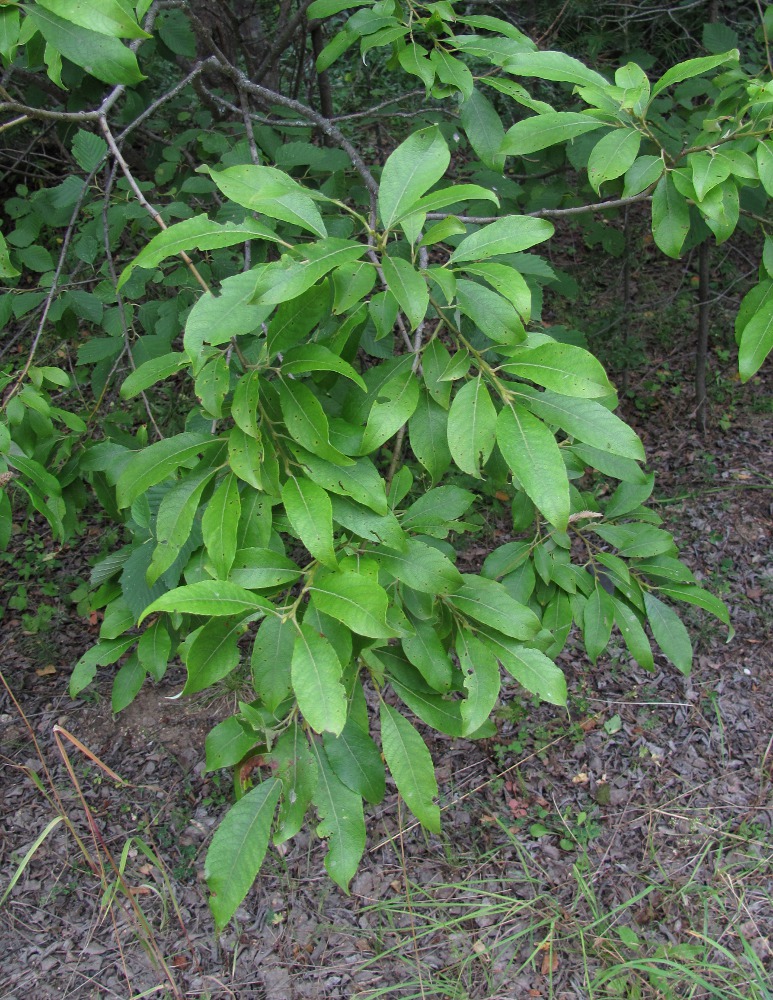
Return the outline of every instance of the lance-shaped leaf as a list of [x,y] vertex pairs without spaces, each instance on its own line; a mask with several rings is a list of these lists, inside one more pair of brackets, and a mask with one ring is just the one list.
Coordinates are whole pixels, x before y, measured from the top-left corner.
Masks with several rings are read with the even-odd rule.
[[185,658],[187,678],[183,693],[187,695],[202,691],[227,675],[238,666],[240,659],[238,640],[243,633],[245,620],[250,615],[240,615],[231,620],[214,619],[206,623],[198,633],[188,649]]
[[268,710],[273,712],[289,694],[292,686],[291,675],[291,667],[294,645],[297,633],[292,620],[284,620],[277,616],[267,616],[261,624],[256,636],[251,655],[251,668],[254,690]]
[[216,468],[195,470],[172,486],[161,501],[156,521],[156,535],[158,543],[153,553],[151,564],[147,571],[147,584],[152,587],[162,574],[173,565],[191,534],[201,497],[209,482],[216,475]]
[[438,127],[434,126],[413,133],[390,155],[384,166],[379,187],[378,204],[382,223],[385,229],[390,229],[402,215],[444,175],[450,161],[450,154],[446,143]]
[[240,378],[235,389],[231,407],[231,416],[237,426],[250,437],[260,441],[260,434],[257,424],[257,414],[260,392],[260,373],[254,370],[248,372]]
[[[304,244],[299,247],[303,259],[299,261],[286,256],[279,261],[265,266],[259,276],[255,288],[254,301],[268,304],[285,303],[302,295],[335,268],[357,260],[366,252],[366,247],[360,243],[334,238],[330,238],[310,244]],[[271,349],[278,349],[273,341]]]
[[373,638],[392,638],[398,635],[386,620],[389,598],[386,591],[371,577],[347,571],[321,574],[315,578],[310,589],[314,597],[314,603],[319,610],[341,622],[357,634]]
[[653,238],[659,249],[669,257],[678,258],[690,227],[689,208],[685,199],[677,190],[671,177],[667,174],[660,179],[653,194],[652,203],[652,226]]
[[541,392],[526,385],[518,387],[518,393],[523,397],[521,401],[530,411],[550,424],[554,424],[579,440],[603,452],[643,462],[645,458],[643,446],[637,434],[616,415],[595,400],[567,397],[548,390]]
[[237,477],[232,473],[228,473],[215,491],[204,513],[202,520],[202,529],[205,548],[219,579],[225,579],[228,575],[236,553],[238,528],[241,510],[240,496]]
[[472,574],[463,574],[464,585],[447,598],[448,602],[465,616],[477,622],[483,623],[512,638],[523,640],[530,639],[537,635],[541,628],[540,621],[531,609],[515,601],[508,593],[503,585],[495,581]]
[[654,660],[650,643],[638,617],[632,608],[625,602],[616,597],[612,597],[615,621],[627,647],[636,662],[645,669],[650,671],[654,669]]
[[384,482],[371,461],[366,458],[359,458],[354,465],[339,467],[294,447],[293,452],[311,480],[328,492],[351,498],[378,514],[385,515],[388,511]]
[[428,623],[416,620],[414,624],[414,634],[402,638],[401,644],[407,658],[417,669],[429,686],[436,691],[447,692],[451,689],[453,666],[451,660],[434,626]]
[[141,28],[134,17],[132,8],[118,0],[39,0],[39,5],[66,20],[72,23],[99,33],[117,38],[150,38],[151,36]]
[[139,640],[137,652],[139,660],[144,668],[157,682],[161,680],[165,674],[171,651],[171,638],[163,622],[158,620],[145,630]]
[[174,473],[176,469],[218,444],[210,435],[198,432],[185,432],[150,445],[135,453],[124,466],[116,484],[117,501],[119,508],[129,507],[139,496]]
[[394,551],[379,549],[369,553],[376,557],[383,570],[410,587],[423,593],[436,594],[445,594],[457,591],[462,585],[464,579],[448,557],[433,547],[417,539],[409,539],[404,551]]
[[121,399],[131,399],[159,381],[163,381],[183,368],[188,364],[188,358],[182,352],[174,352],[151,359],[142,364],[125,379],[120,390]]
[[741,330],[739,345],[739,370],[742,382],[748,381],[759,369],[773,348],[773,299],[768,298],[759,309]]
[[319,779],[312,799],[320,820],[316,833],[328,841],[328,851],[325,857],[325,867],[332,879],[347,893],[349,884],[357,869],[365,847],[366,833],[361,796],[344,785],[335,774],[324,752],[317,742],[313,742],[312,747],[317,758]]
[[308,723],[316,732],[328,731],[338,734],[342,731],[346,720],[347,707],[346,692],[341,681],[342,666],[332,645],[326,638],[309,625],[300,624],[294,644],[291,671],[293,689],[301,712]]
[[448,444],[455,463],[463,471],[477,478],[481,478],[481,466],[488,460],[494,447],[496,435],[496,411],[490,397],[487,387],[480,376],[467,382],[457,393],[450,407],[447,429]]
[[690,673],[693,653],[689,635],[684,625],[674,610],[646,591],[644,599],[647,615],[654,638],[669,661],[682,673],[686,675]]
[[512,402],[500,412],[496,429],[497,442],[506,462],[520,482],[528,496],[547,519],[560,530],[566,531],[570,510],[569,484],[565,464],[554,436],[544,423],[523,407]]
[[360,451],[364,453],[370,453],[391,438],[410,418],[417,407],[420,395],[419,383],[416,376],[409,368],[396,375],[385,384],[378,393],[369,413]]
[[608,645],[614,620],[614,603],[603,587],[597,584],[585,605],[583,616],[583,631],[586,650],[591,661],[595,664],[600,654],[605,650]]
[[447,432],[448,414],[423,388],[417,407],[409,421],[409,437],[412,450],[417,459],[430,475],[433,482],[437,482],[447,470],[451,462],[451,454],[448,445]]
[[508,637],[489,630],[481,630],[478,636],[491,650],[505,669],[509,673],[528,691],[549,703],[562,706],[566,704],[567,696],[566,678],[560,668],[541,651],[521,644]]
[[225,581],[213,581],[206,580],[173,589],[151,604],[140,617],[138,625],[149,615],[160,611],[184,613],[208,616],[226,616],[244,614],[253,614],[263,611],[273,610],[273,605],[264,599],[232,583]]
[[207,853],[204,872],[211,893],[210,904],[218,930],[222,931],[251,887],[262,864],[268,844],[272,820],[281,789],[281,782],[276,777],[260,784],[243,796],[228,812],[215,833]]
[[522,275],[511,266],[495,262],[486,262],[482,263],[466,263],[462,270],[483,277],[497,292],[511,303],[519,314],[524,322],[528,322],[531,315],[531,305],[532,295],[531,290]]
[[254,732],[249,732],[246,728],[235,716],[231,716],[214,727],[206,736],[205,745],[206,771],[214,771],[237,764],[254,746],[258,738]]
[[151,269],[167,258],[192,249],[209,250],[236,245],[250,239],[263,239],[276,241],[278,237],[270,230],[250,218],[241,223],[216,223],[203,213],[169,227],[154,237],[122,272],[117,286],[120,291],[136,267]]
[[668,70],[654,85],[652,89],[653,98],[669,86],[700,75],[729,62],[737,62],[739,58],[739,49],[732,49],[720,54],[690,59],[680,63]]
[[534,77],[547,80],[608,88],[610,84],[602,75],[587,67],[580,61],[560,51],[523,51],[515,54],[506,59],[503,65],[504,71],[517,76]]
[[290,349],[285,353],[282,362],[282,372],[288,374],[298,374],[321,371],[334,371],[355,382],[363,391],[367,391],[366,385],[362,378],[351,365],[327,347],[319,344],[307,344]]
[[237,550],[229,574],[229,580],[247,589],[271,589],[294,582],[301,576],[301,569],[291,560],[282,554],[271,549],[260,547],[255,547]]
[[316,755],[311,751],[305,732],[296,719],[280,736],[271,755],[271,764],[276,767],[276,776],[282,781],[282,796],[273,841],[278,845],[295,836],[301,829],[319,779],[319,773]]
[[356,724],[350,717],[339,737],[334,737],[327,733],[323,735],[324,748],[329,762],[337,777],[350,789],[372,804],[378,804],[383,798],[385,790],[385,779],[384,768],[378,748],[369,735]]
[[521,120],[511,127],[506,134],[500,151],[507,155],[527,155],[561,142],[566,142],[588,132],[603,127],[604,123],[584,114],[572,112],[555,112],[551,111]]
[[354,460],[343,454],[329,443],[330,430],[328,420],[321,403],[311,390],[301,382],[297,381],[288,384],[281,380],[277,386],[281,410],[288,432],[300,445],[310,452],[326,460],[342,466],[353,465]]
[[386,761],[400,793],[413,813],[426,828],[435,833],[440,832],[440,811],[434,800],[438,793],[438,788],[432,759],[424,741],[410,722],[394,709],[382,701],[380,714],[382,747]]
[[488,719],[498,699],[501,683],[501,675],[496,657],[486,645],[466,630],[459,629],[456,639],[456,651],[464,677],[464,684],[468,697],[460,704],[465,736],[474,733]]
[[552,342],[546,342],[532,348],[520,348],[507,353],[512,358],[501,366],[502,370],[529,380],[564,395],[588,398],[607,396],[614,391],[600,362],[589,352],[575,345]]
[[40,5],[36,5],[25,12],[31,23],[38,30],[51,48],[84,69],[91,75],[105,83],[129,85],[136,84],[145,79],[138,66],[136,55],[117,38],[94,31],[61,17]]
[[313,557],[329,567],[337,567],[337,562],[333,541],[332,516],[332,506],[328,494],[315,483],[303,477],[290,477],[282,488],[282,500],[288,519],[303,544]]
[[491,103],[479,90],[475,89],[461,106],[461,123],[474,150],[483,163],[491,169],[501,173],[504,165],[504,155],[500,151],[505,132],[500,117]]
[[496,292],[478,283],[461,278],[457,283],[457,303],[460,310],[471,319],[480,331],[497,343],[505,345],[516,345],[524,339],[525,333],[520,317],[510,302]]
[[634,162],[638,153],[642,137],[641,133],[633,129],[619,128],[604,136],[596,145],[591,152],[588,163],[588,177],[592,187],[598,193],[601,186],[605,181],[612,180],[626,173]]
[[221,171],[206,169],[225,197],[244,207],[263,215],[293,224],[322,237],[327,235],[326,228],[310,194],[288,174],[274,167],[249,164],[240,164]]
[[415,329],[424,318],[429,304],[429,293],[426,281],[422,276],[409,262],[397,257],[392,258],[385,254],[382,258],[382,265],[384,277],[391,292],[410,322],[411,329]]
[[455,263],[484,260],[493,256],[520,252],[546,240],[553,235],[554,226],[547,220],[523,216],[508,216],[483,227],[463,240],[451,255],[450,262]]

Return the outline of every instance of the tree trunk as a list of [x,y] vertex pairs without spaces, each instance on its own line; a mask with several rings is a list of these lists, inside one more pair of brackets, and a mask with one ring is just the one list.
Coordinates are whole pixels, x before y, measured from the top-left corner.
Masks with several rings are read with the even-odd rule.
[[700,244],[699,250],[698,323],[698,333],[696,349],[695,392],[696,402],[696,424],[699,432],[705,435],[707,428],[707,401],[706,378],[710,319],[709,295],[710,291],[710,246],[707,240]]

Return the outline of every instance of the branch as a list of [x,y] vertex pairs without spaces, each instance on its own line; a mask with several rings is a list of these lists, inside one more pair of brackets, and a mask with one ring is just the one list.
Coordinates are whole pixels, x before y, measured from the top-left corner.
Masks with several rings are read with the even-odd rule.
[[[558,218],[582,214],[590,212],[618,208],[650,199],[654,184],[644,191],[634,196],[561,209],[543,209],[525,214],[530,217],[545,218]],[[427,213],[426,218],[430,220],[440,220],[450,217],[455,218],[462,222],[473,224],[489,224],[500,220],[504,216],[476,216],[456,215],[452,213]]]

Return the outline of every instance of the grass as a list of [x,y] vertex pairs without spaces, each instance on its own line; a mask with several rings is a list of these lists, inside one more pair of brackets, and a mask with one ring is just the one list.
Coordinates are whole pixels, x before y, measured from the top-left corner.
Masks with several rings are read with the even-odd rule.
[[[764,932],[756,921],[773,913],[773,842],[749,835],[763,832],[758,826],[738,835],[727,827],[714,829],[707,809],[678,818],[689,819],[694,833],[677,846],[684,862],[675,870],[658,863],[665,846],[657,833],[637,871],[618,871],[610,858],[615,843],[608,843],[601,858],[578,839],[576,859],[557,882],[554,868],[500,820],[503,845],[485,856],[457,856],[449,866],[453,877],[426,885],[412,881],[404,867],[402,890],[365,908],[369,923],[379,929],[372,943],[375,953],[361,967],[381,970],[392,983],[355,994],[364,1000],[386,997],[449,1000],[504,1000],[515,995],[557,1000],[580,997],[590,1000],[733,1000],[773,1000],[773,983]],[[614,889],[617,881],[625,882],[625,890]]]

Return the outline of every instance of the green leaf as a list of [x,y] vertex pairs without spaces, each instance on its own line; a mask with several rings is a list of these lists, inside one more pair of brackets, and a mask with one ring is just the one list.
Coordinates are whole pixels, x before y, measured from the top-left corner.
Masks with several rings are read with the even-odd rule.
[[411,329],[415,329],[424,318],[429,304],[429,293],[425,279],[414,269],[410,263],[398,257],[392,258],[385,254],[382,258],[382,266],[385,279],[390,290],[410,322]]
[[326,70],[353,44],[358,40],[359,36],[357,32],[344,29],[335,34],[332,39],[322,50],[318,56],[315,63],[315,68],[318,74],[322,73]]
[[670,175],[666,174],[659,181],[653,194],[652,203],[652,228],[654,241],[661,251],[671,258],[678,258],[690,227],[689,210],[686,200],[679,194]]
[[548,423],[557,425],[575,438],[604,452],[643,462],[645,458],[643,446],[636,433],[618,417],[595,400],[565,397],[548,390],[540,392],[527,386],[519,386],[518,391],[525,406]]
[[134,17],[130,6],[117,0],[38,0],[38,4],[64,20],[107,36],[135,39],[153,37],[140,27]]
[[140,663],[156,682],[162,679],[166,671],[168,662],[171,652],[171,638],[163,622],[159,619],[146,629],[140,637],[137,651]]
[[520,348],[508,353],[510,360],[501,366],[502,370],[529,380],[564,395],[588,398],[608,396],[614,389],[607,377],[603,367],[591,353],[575,345],[552,342],[547,342],[532,348]]
[[336,466],[308,453],[301,453],[299,449],[294,449],[295,454],[309,477],[326,491],[348,497],[365,506],[380,515],[386,515],[388,511],[384,482],[371,461],[365,458],[358,459],[356,464],[344,467]]
[[532,293],[523,276],[511,266],[493,262],[484,263],[468,263],[461,269],[466,272],[481,276],[502,296],[511,303],[525,322],[529,322],[531,315],[531,305]]
[[160,504],[156,522],[156,536],[159,543],[153,553],[151,565],[147,574],[147,582],[151,587],[165,571],[172,566],[190,536],[201,497],[209,482],[216,473],[215,469],[198,469],[176,483],[168,490]]
[[346,722],[347,709],[346,690],[341,682],[342,666],[331,643],[315,629],[308,625],[300,624],[294,644],[291,668],[292,684],[299,708],[309,726],[317,732],[328,731],[340,735]]
[[293,561],[271,549],[259,547],[252,547],[237,550],[229,574],[229,580],[247,589],[270,589],[293,582],[301,576],[301,570]]
[[338,566],[333,541],[332,518],[332,506],[328,494],[315,483],[305,478],[290,477],[282,488],[282,501],[289,521],[303,544],[315,559],[332,568]]
[[503,64],[504,71],[517,76],[535,77],[546,80],[609,88],[610,84],[602,75],[590,69],[578,60],[560,51],[524,51],[507,58]]
[[414,635],[402,637],[401,644],[406,657],[417,669],[429,686],[436,691],[447,692],[451,689],[453,668],[451,660],[439,637],[434,625],[416,620],[414,624]]
[[217,725],[207,734],[205,742],[206,771],[210,772],[235,765],[254,747],[256,740],[255,734],[247,732],[243,726],[235,716],[231,716]]
[[599,656],[608,645],[614,620],[614,605],[610,597],[598,583],[584,606],[583,631],[586,651],[594,666]]
[[188,364],[188,359],[185,354],[178,352],[174,352],[152,359],[145,362],[127,376],[120,389],[121,399],[130,399],[144,391],[151,386],[170,377]]
[[620,128],[613,131],[605,136],[594,146],[588,161],[588,176],[590,184],[597,193],[604,182],[617,178],[628,171],[635,161],[639,151],[642,137],[640,132],[627,128]]
[[708,192],[726,179],[731,174],[731,162],[725,157],[717,157],[708,152],[700,152],[691,155],[688,162],[692,172],[692,181],[698,200],[702,201]]
[[325,733],[323,737],[324,749],[332,769],[340,781],[350,789],[372,804],[377,804],[382,801],[385,791],[385,779],[384,768],[378,748],[369,735],[362,730],[350,717],[341,733],[337,738]]
[[472,320],[481,332],[497,343],[511,346],[524,340],[525,332],[518,313],[508,300],[483,285],[461,278],[457,283],[457,300],[459,309]]
[[109,665],[121,658],[134,644],[137,640],[137,636],[123,636],[125,637],[109,640],[101,640],[85,652],[76,663],[69,680],[69,695],[74,698],[94,679],[97,667]]
[[464,736],[474,733],[489,717],[498,699],[501,683],[499,667],[496,657],[484,643],[465,630],[461,630],[457,633],[456,650],[464,677],[464,684],[468,697],[462,702],[461,713],[464,725]]
[[484,164],[491,169],[501,173],[504,166],[505,157],[500,151],[505,133],[500,117],[489,100],[476,88],[461,105],[461,123],[473,149]]
[[343,454],[329,443],[330,430],[326,414],[320,402],[311,390],[300,381],[286,382],[282,380],[276,384],[281,409],[287,430],[290,434],[302,447],[324,459],[337,465],[354,465],[354,460]]
[[561,706],[566,705],[567,695],[566,680],[562,671],[543,653],[537,649],[525,646],[505,636],[493,632],[481,631],[479,637],[491,650],[505,669],[509,673],[529,692],[537,695],[546,702]]
[[357,869],[365,847],[366,833],[361,796],[347,788],[335,775],[324,753],[315,741],[312,746],[318,762],[319,778],[313,799],[320,821],[316,831],[319,836],[328,840],[329,848],[325,858],[325,867],[333,881],[348,893],[348,886]]
[[415,374],[409,369],[405,369],[387,382],[379,391],[369,413],[360,451],[364,453],[371,453],[392,437],[412,416],[418,404],[420,395],[419,384]]
[[653,636],[665,655],[682,674],[688,675],[691,669],[693,652],[689,636],[685,627],[674,610],[649,593],[645,591],[644,596],[645,607]]
[[488,460],[494,447],[496,434],[496,411],[481,375],[467,382],[456,394],[449,411],[447,431],[448,444],[455,463],[460,469],[476,478],[481,479],[481,466]]
[[503,585],[493,580],[471,574],[463,574],[464,585],[460,589],[449,595],[447,599],[450,604],[465,616],[490,627],[513,639],[526,640],[534,638],[541,629],[541,623],[532,610],[514,600],[508,593]]
[[256,636],[251,655],[251,668],[254,690],[269,711],[275,711],[290,693],[292,685],[291,678],[291,666],[296,633],[296,629],[291,619],[284,620],[277,616],[268,616],[261,623]]
[[140,664],[136,654],[132,654],[129,658],[119,669],[114,678],[111,696],[111,707],[114,714],[121,712],[133,702],[141,687],[146,675],[144,668]]
[[622,197],[627,198],[637,195],[656,183],[661,177],[665,169],[665,164],[662,157],[651,155],[644,155],[635,160],[632,165],[626,173]]
[[718,186],[714,187],[708,192],[703,200],[696,204],[702,215],[706,224],[714,234],[718,245],[727,240],[734,233],[739,217],[740,209],[738,189],[734,179],[730,178]]
[[765,191],[769,197],[773,197],[773,143],[770,141],[762,141],[757,145],[756,152],[756,162],[759,178]]
[[773,298],[766,298],[759,309],[741,331],[739,346],[739,370],[742,381],[746,382],[759,370],[766,358],[773,348]]
[[325,573],[315,577],[309,589],[314,597],[314,603],[320,611],[340,621],[357,634],[373,638],[390,638],[398,635],[386,620],[389,598],[385,590],[371,578],[354,572],[345,571],[337,573]]
[[457,590],[462,586],[463,580],[462,576],[450,560],[438,550],[417,539],[410,538],[407,542],[405,550],[401,552],[380,549],[369,552],[376,557],[382,569],[408,586],[423,593],[436,594],[446,594]]
[[434,66],[438,79],[445,83],[455,87],[460,91],[464,98],[469,98],[473,91],[474,84],[471,72],[461,60],[450,55],[450,53],[440,48],[433,48],[430,54],[430,61]]
[[422,389],[417,407],[409,421],[409,437],[411,448],[416,458],[430,475],[433,483],[437,482],[447,470],[451,462],[451,454],[448,446],[447,433],[448,416],[445,410],[435,402],[426,390]]
[[[0,232],[0,279],[4,279],[13,278],[18,276],[22,273],[12,264],[6,241]],[[4,13],[0,10],[0,14]]]
[[569,483],[563,458],[554,436],[544,423],[523,407],[514,402],[502,409],[497,420],[496,431],[497,443],[506,463],[515,475],[529,497],[550,523],[562,531],[566,531],[570,510]]
[[515,155],[524,156],[562,142],[567,142],[590,131],[603,127],[605,123],[583,114],[572,112],[555,112],[551,111],[524,119],[518,122],[507,131],[500,151],[506,155]]
[[202,348],[205,343],[215,346],[229,342],[235,337],[256,331],[266,319],[272,310],[272,306],[251,304],[255,288],[255,276],[252,271],[227,277],[221,284],[220,294],[216,297],[210,293],[206,293],[197,300],[187,317],[183,342],[185,349],[197,373],[204,359]]
[[636,662],[643,668],[650,671],[654,669],[654,659],[649,641],[637,615],[629,605],[616,597],[612,597],[615,621],[630,653]]
[[218,579],[227,579],[234,560],[237,546],[237,535],[241,509],[238,481],[234,473],[229,473],[224,478],[215,491],[203,515],[202,526],[204,544]]
[[279,261],[265,266],[258,279],[255,290],[255,301],[268,304],[283,303],[299,297],[323,277],[336,268],[355,261],[364,255],[366,248],[363,244],[331,237],[311,244],[303,244],[298,248],[304,259],[299,261],[286,257]]
[[662,583],[658,585],[658,593],[682,601],[698,606],[709,612],[727,626],[731,626],[730,618],[728,609],[724,602],[708,591],[698,586],[675,583]]
[[262,864],[267,848],[272,820],[281,790],[281,782],[275,778],[260,784],[252,789],[231,807],[215,833],[207,853],[204,872],[207,883],[212,894],[209,901],[218,931],[223,930],[250,889]]
[[450,257],[450,263],[459,263],[467,261],[477,262],[498,255],[516,253],[527,249],[550,238],[554,232],[554,226],[547,220],[523,216],[508,216],[483,227],[463,240]]
[[273,840],[276,845],[280,845],[296,835],[302,828],[306,813],[319,781],[319,771],[316,755],[311,751],[305,734],[298,720],[294,720],[278,739],[271,756],[271,765],[276,768],[275,775],[282,781],[282,798]]
[[100,165],[107,155],[108,147],[104,139],[92,132],[79,129],[72,142],[72,152],[74,158],[83,171],[90,173]]
[[27,17],[31,25],[38,29],[48,43],[57,51],[90,74],[104,83],[130,85],[136,84],[145,79],[139,68],[134,52],[117,39],[75,24],[52,13],[39,4],[27,10]]
[[214,619],[209,621],[199,630],[188,649],[185,656],[187,678],[183,693],[189,695],[206,689],[232,672],[239,664],[241,656],[238,647],[238,640],[244,632],[246,616],[243,612],[231,620]]
[[176,469],[202,454],[218,443],[211,435],[197,432],[185,432],[155,443],[135,452],[123,468],[116,484],[116,495],[119,508],[129,507],[139,496],[174,473]]
[[720,54],[690,59],[680,63],[670,69],[652,86],[652,97],[656,96],[669,86],[703,74],[721,65],[739,60],[739,49],[732,49]]
[[317,344],[306,344],[290,349],[284,354],[282,362],[282,372],[289,374],[301,374],[309,372],[326,371],[332,371],[342,375],[359,386],[363,391],[367,391],[367,387],[364,381],[357,371],[347,362],[325,346]]
[[396,783],[398,790],[413,813],[429,831],[440,832],[440,811],[433,800],[439,793],[432,759],[424,741],[409,721],[382,700],[381,705],[381,739],[384,756]]
[[264,239],[277,240],[276,235],[250,218],[241,223],[227,223],[221,224],[214,222],[204,213],[171,226],[155,236],[150,241],[130,264],[125,267],[118,281],[117,289],[120,290],[126,283],[136,267],[151,269],[167,258],[192,249],[209,250],[235,245],[251,239]]
[[150,614],[162,611],[208,616],[228,616],[246,613],[251,614],[271,610],[272,606],[265,600],[234,584],[224,581],[210,581],[207,580],[172,589],[145,609],[139,620],[138,625]]
[[260,392],[260,372],[253,370],[243,375],[238,382],[233,397],[231,408],[231,415],[236,425],[249,437],[260,440],[260,433],[257,423],[257,414]]
[[442,178],[450,162],[450,154],[446,143],[438,127],[434,126],[412,133],[388,158],[383,169],[379,188],[378,205],[382,223],[385,229],[390,229],[433,184]]
[[675,548],[672,536],[665,531],[649,524],[641,523],[631,523],[623,525],[594,524],[590,526],[591,530],[619,549],[620,555],[626,558],[646,558],[669,552]]
[[327,237],[327,230],[310,194],[288,174],[274,167],[245,164],[240,164],[221,171],[209,169],[207,171],[219,189],[226,197],[247,209],[272,218],[296,225],[321,237]]

